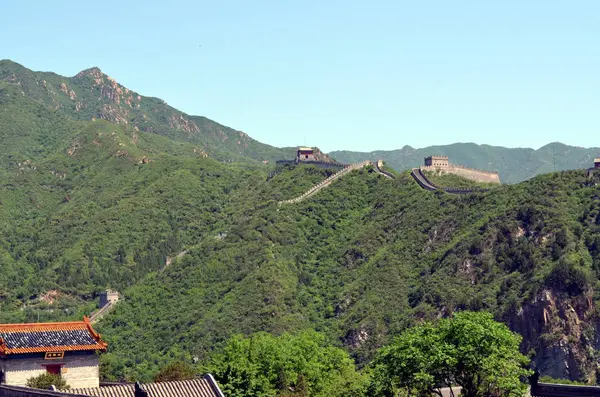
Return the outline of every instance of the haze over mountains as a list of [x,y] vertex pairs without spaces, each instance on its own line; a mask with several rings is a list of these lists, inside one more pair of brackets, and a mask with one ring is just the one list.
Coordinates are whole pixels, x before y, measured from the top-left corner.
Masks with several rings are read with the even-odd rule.
[[[311,328],[325,334],[329,343],[346,348],[360,365],[367,365],[378,348],[410,325],[465,309],[488,310],[524,337],[523,347],[545,374],[574,379],[595,378],[599,320],[595,295],[600,271],[600,181],[579,170],[541,175],[520,184],[497,186],[490,191],[458,196],[422,190],[405,171],[391,181],[367,168],[347,174],[305,202],[281,207],[276,202],[296,197],[334,172],[309,166],[285,167],[273,175],[273,160],[294,157],[294,148],[280,149],[257,142],[245,134],[202,117],[185,115],[156,98],[142,97],[92,67],[71,78],[31,71],[11,61],[0,61],[0,322],[23,322],[79,318],[95,309],[97,293],[106,288],[118,289],[125,299],[97,326],[109,342],[110,352],[102,357],[105,379],[149,379],[162,364],[173,359],[207,359],[233,334],[263,331],[278,334]],[[335,152],[334,157],[345,162],[380,156],[399,169],[420,164],[426,154],[447,154],[454,163],[485,169],[498,169],[506,181],[517,181],[554,167],[589,168],[593,151],[553,144],[537,151],[459,144],[418,150],[405,148],[389,153],[363,154]]]

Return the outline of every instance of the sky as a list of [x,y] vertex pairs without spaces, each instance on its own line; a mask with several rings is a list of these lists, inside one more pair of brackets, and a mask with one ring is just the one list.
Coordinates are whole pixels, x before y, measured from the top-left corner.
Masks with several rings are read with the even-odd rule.
[[600,1],[594,0],[417,1],[289,0],[151,1],[0,0],[2,19],[0,26],[0,59],[10,59],[29,68],[71,76],[94,65],[125,86],[141,94],[162,98],[170,105],[189,114],[205,116],[274,146],[312,145],[325,150],[393,150],[408,145],[415,147],[465,142],[512,147],[538,147],[556,141],[578,146],[600,146]]

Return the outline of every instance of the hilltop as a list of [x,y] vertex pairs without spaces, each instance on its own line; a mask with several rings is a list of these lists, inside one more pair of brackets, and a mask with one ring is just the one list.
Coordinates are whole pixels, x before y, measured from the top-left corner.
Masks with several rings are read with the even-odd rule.
[[557,171],[589,168],[592,164],[594,158],[600,156],[600,148],[585,148],[571,146],[556,142],[544,146],[536,150],[528,148],[510,148],[470,143],[456,143],[449,145],[432,146],[418,149],[406,146],[400,149],[387,151],[383,150],[370,152],[336,151],[328,153],[339,161],[352,163],[367,160],[383,159],[388,165],[399,171],[403,171],[423,164],[423,158],[430,155],[437,155],[448,156],[452,163],[472,168],[499,172],[502,183],[516,183],[530,179],[537,175]]
[[224,126],[205,117],[188,115],[170,106],[164,101],[157,98],[144,96],[119,84],[115,79],[103,73],[97,66],[84,70],[72,77],[66,77],[47,72],[35,72],[9,60],[0,60],[0,81],[17,88],[17,92],[35,102],[55,110],[72,119],[89,121],[99,119],[122,125],[126,125],[137,131],[149,132],[169,138],[175,141],[194,144],[197,152],[222,161],[272,161],[293,156],[294,149],[279,149],[256,141],[243,132]]

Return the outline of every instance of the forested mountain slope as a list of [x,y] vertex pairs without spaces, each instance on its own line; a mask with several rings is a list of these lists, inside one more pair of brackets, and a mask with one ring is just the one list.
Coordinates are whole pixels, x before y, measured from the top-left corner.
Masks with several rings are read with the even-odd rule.
[[[107,286],[121,290],[133,284],[151,270],[155,270],[164,264],[166,256],[195,241],[198,236],[218,226],[226,214],[224,209],[231,201],[230,193],[245,185],[246,174],[253,173],[251,165],[225,165],[199,153],[193,144],[174,141],[162,136],[137,130],[131,126],[114,124],[101,120],[91,122],[75,121],[21,94],[15,86],[0,84],[0,239],[0,291],[1,301],[0,321],[27,321],[72,316],[74,310],[88,315],[94,305],[94,294]],[[57,292],[59,298],[50,306],[44,297]]]
[[[277,207],[276,200],[295,196],[289,186],[309,186],[318,170],[302,167],[280,174],[266,183],[256,179],[250,189],[242,191],[238,205],[229,215],[224,239],[216,233],[206,236],[178,262],[161,272],[150,273],[140,284],[126,291],[126,301],[100,325],[113,350],[105,358],[109,377],[124,373],[132,377],[147,376],[161,361],[180,354],[205,358],[232,333],[250,333],[262,330],[276,333],[314,327],[350,350],[360,363],[368,363],[374,350],[410,324],[463,309],[489,310],[525,336],[523,351],[531,353],[543,373],[574,378],[595,376],[596,311],[593,300],[600,262],[600,188],[589,183],[584,172],[575,171],[540,176],[527,183],[496,188],[488,192],[461,196],[422,191],[406,173],[392,182],[369,170],[357,171],[339,180],[312,198],[295,205]],[[146,340],[161,340],[160,348]]]
[[66,77],[47,72],[35,72],[9,60],[0,60],[0,81],[13,86],[24,96],[76,120],[87,120],[101,119],[130,126],[134,129],[165,136],[176,141],[193,143],[197,152],[224,161],[264,161],[272,161],[293,156],[293,149],[280,149],[258,142],[244,133],[219,124],[204,117],[187,115],[173,108],[161,99],[143,96],[119,84],[96,67],[85,70],[72,77]]
[[559,143],[552,143],[536,150],[528,148],[509,148],[469,143],[456,143],[449,145],[434,146],[418,149],[407,146],[397,150],[366,152],[336,151],[328,153],[339,161],[351,163],[366,160],[372,160],[383,159],[390,166],[397,170],[402,171],[422,165],[424,156],[437,155],[449,156],[451,163],[477,169],[494,171],[498,172],[503,183],[517,183],[531,178],[540,174],[563,170],[584,169],[593,166],[593,158],[600,156],[600,148],[586,148],[570,146]]

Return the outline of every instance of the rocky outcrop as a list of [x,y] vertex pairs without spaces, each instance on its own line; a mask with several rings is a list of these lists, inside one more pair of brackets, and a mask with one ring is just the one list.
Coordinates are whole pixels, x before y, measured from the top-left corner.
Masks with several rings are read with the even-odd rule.
[[600,347],[600,340],[597,334],[595,316],[592,300],[593,291],[589,291],[577,296],[568,296],[563,293],[549,289],[542,289],[534,298],[522,305],[518,312],[509,315],[504,319],[511,329],[523,336],[522,349],[524,353],[536,351],[532,360],[542,375],[547,375],[552,377],[576,380],[595,380],[596,363],[594,357],[594,351]]

